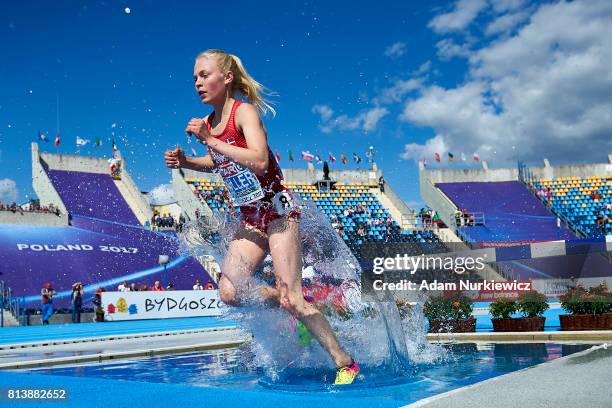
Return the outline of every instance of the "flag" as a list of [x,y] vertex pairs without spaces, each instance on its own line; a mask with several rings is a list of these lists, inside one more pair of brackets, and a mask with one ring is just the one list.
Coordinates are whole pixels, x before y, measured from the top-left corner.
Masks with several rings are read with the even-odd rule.
[[289,161],[293,162],[294,160],[291,150],[288,151]]
[[47,142],[49,141],[47,136],[43,133],[39,131],[38,132],[39,141],[40,140]]
[[360,163],[361,161],[361,159],[359,155],[355,153],[353,153],[353,158],[356,163]]
[[308,152],[302,151],[302,160],[309,161],[307,162],[312,162],[314,156]]
[[80,138],[82,137],[77,136],[76,139],[76,145],[77,147],[82,146],[84,146],[91,142],[89,141],[91,140]]
[[453,161],[454,159],[454,155],[450,152],[448,152],[448,161]]
[[58,132],[56,136],[54,144],[56,146],[54,147],[58,147],[60,143],[60,133]]
[[101,146],[102,144],[102,142],[100,138],[98,137],[96,137],[95,144],[93,145],[97,146]]
[[119,166],[120,160],[116,158],[111,158],[108,160],[110,171],[114,173],[114,172],[118,170]]
[[464,153],[462,151],[461,155],[461,159],[462,161],[466,161],[466,157]]
[[277,162],[280,163],[281,158],[279,153],[277,150],[275,156]]
[[440,155],[439,153],[435,153],[435,157],[434,155],[435,161],[440,162],[441,160]]
[[341,160],[344,165],[346,165],[348,162],[348,160],[345,154],[343,152],[341,155]]
[[317,164],[321,164],[322,162],[322,161],[321,157],[317,154],[316,153],[314,157],[317,163]]
[[193,157],[197,157],[197,153],[194,147],[192,146],[191,145],[191,149],[192,155]]
[[479,161],[480,158],[479,157],[477,153],[474,153],[473,156],[473,160],[475,161]]
[[328,160],[332,163],[333,163],[337,160],[336,159],[332,154],[330,151],[328,155]]
[[117,151],[118,149],[115,143],[114,139],[112,139],[112,147],[113,151]]
[[368,152],[367,150],[365,154],[368,161],[370,163],[374,162],[373,161],[374,153],[374,147],[372,146],[370,146]]

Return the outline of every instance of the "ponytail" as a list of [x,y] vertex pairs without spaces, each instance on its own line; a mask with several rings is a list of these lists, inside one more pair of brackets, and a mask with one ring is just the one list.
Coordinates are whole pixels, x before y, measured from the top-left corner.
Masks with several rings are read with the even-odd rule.
[[233,95],[237,92],[241,94],[249,100],[264,115],[269,111],[275,117],[276,111],[268,100],[263,95],[274,96],[274,94],[268,91],[265,87],[250,76],[244,67],[239,57],[229,54],[224,51],[212,49],[203,52],[198,55],[196,59],[204,57],[216,57],[219,68],[224,72],[232,71],[234,79],[231,85],[231,94]]

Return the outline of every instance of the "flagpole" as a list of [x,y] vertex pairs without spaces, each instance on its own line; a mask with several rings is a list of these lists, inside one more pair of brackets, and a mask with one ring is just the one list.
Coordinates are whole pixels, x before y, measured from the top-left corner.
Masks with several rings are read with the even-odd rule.
[[54,145],[57,150],[59,146],[60,125],[59,114],[59,94],[60,93],[56,92],[56,137],[54,140]]
[[56,126],[58,134],[60,132],[59,115],[59,95],[60,94],[56,93],[56,121],[57,119]]

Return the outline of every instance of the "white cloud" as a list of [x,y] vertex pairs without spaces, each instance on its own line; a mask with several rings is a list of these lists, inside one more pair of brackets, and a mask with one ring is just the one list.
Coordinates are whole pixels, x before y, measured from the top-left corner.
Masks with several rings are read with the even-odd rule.
[[151,205],[165,205],[176,202],[176,199],[174,195],[174,192],[170,184],[161,184],[150,191],[147,195],[148,200]]
[[323,121],[327,121],[332,117],[334,112],[329,106],[325,105],[316,105],[312,107],[312,112],[317,114],[320,115],[321,120]]
[[[335,130],[358,130],[360,129],[365,132],[369,132],[375,130],[380,120],[389,113],[387,109],[382,107],[375,107],[373,108],[359,113],[355,116],[351,117],[347,115],[341,115],[334,118],[326,115],[327,119],[323,119],[323,115],[321,115],[322,122],[319,126],[321,131],[328,134],[333,132]],[[318,110],[315,112],[313,107],[313,112],[320,114]],[[327,112],[332,111],[331,109],[323,111]],[[325,105],[316,105],[320,107]]]
[[499,13],[514,11],[523,7],[527,0],[491,0],[491,5],[494,10]]
[[536,160],[546,157],[560,162],[592,160],[605,160],[605,155],[612,151],[612,98],[612,2],[605,0],[589,0],[540,5],[528,23],[515,34],[491,43],[469,54],[469,74],[464,84],[451,88],[432,86],[423,89],[419,96],[407,102],[401,119],[419,125],[433,128],[437,135],[421,145],[408,145],[402,157],[419,160],[421,154],[431,153],[433,148],[445,148],[456,153],[478,151],[482,159],[490,158],[496,152],[497,163],[509,164],[517,159]]
[[388,110],[385,108],[376,107],[365,112],[363,116],[363,127],[364,131],[368,132],[374,130],[381,119],[388,114]]
[[384,51],[384,55],[391,58],[396,58],[401,56],[405,54],[406,52],[406,44],[402,42],[397,42],[387,47]]
[[487,4],[486,0],[460,0],[455,3],[453,10],[447,13],[435,16],[430,22],[429,27],[438,34],[460,31],[464,29],[477,17],[480,12],[486,8]]
[[466,43],[461,45],[454,42],[454,40],[446,38],[436,43],[438,57],[442,60],[448,60],[456,56],[463,57],[468,57],[470,54],[470,45]]
[[420,89],[423,84],[423,80],[420,78],[409,78],[411,79],[403,80],[399,79],[394,81],[393,86],[383,89],[378,97],[373,100],[377,103],[384,104],[390,104],[396,102],[400,102],[409,92]]
[[436,136],[436,137],[429,139],[425,144],[421,145],[414,143],[406,144],[404,147],[404,152],[399,156],[406,160],[410,160],[419,161],[423,159],[426,159],[431,162],[433,160],[435,152],[441,154],[444,152],[448,151],[448,147],[441,136]]
[[431,68],[431,61],[429,60],[422,64],[421,64],[417,70],[415,70],[413,74],[419,76],[417,75],[422,75],[428,72]]
[[6,178],[0,180],[0,201],[6,204],[10,204],[16,201],[18,196],[18,192],[17,187],[15,181],[11,179]]
[[524,21],[529,17],[530,13],[526,10],[522,10],[514,13],[505,14],[497,18],[487,25],[485,32],[488,35],[493,35],[509,31],[513,29]]

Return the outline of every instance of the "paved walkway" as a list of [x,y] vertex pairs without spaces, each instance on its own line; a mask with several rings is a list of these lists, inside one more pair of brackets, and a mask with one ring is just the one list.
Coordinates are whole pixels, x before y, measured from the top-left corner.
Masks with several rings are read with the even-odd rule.
[[497,408],[533,407],[576,408],[588,407],[593,408],[608,408],[612,406],[612,345],[605,348],[600,346],[543,364],[497,377],[407,405],[411,408],[421,407],[428,408],[468,408],[493,406]]

